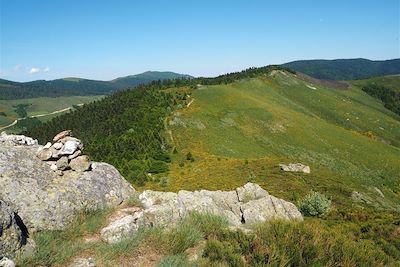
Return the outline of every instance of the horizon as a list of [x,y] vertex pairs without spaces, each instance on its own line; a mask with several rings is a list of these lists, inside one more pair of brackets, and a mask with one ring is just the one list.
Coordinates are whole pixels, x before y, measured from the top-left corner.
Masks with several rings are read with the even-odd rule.
[[291,1],[283,3],[266,3],[259,1],[248,3],[227,1],[216,3],[208,1],[186,5],[182,1],[141,3],[134,3],[127,1],[96,1],[95,6],[89,2],[69,1],[54,2],[46,0],[36,2],[4,0],[0,2],[0,78],[19,82],[60,79],[70,77],[107,81],[120,77],[138,74],[148,71],[168,71],[195,76],[212,77],[249,68],[300,60],[323,59],[329,60],[363,58],[373,60],[386,60],[400,58],[399,31],[399,1],[336,1],[332,3],[315,3],[311,1]]

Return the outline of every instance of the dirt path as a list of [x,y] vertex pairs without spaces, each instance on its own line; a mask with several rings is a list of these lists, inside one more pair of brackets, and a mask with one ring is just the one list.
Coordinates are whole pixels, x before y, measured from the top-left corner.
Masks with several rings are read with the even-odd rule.
[[[40,114],[32,116],[29,116],[22,118],[17,119],[12,123],[6,126],[0,128],[0,131],[11,127],[17,124],[19,122],[17,121],[23,120],[29,118],[36,118],[43,117],[60,113],[70,110],[74,107],[71,106],[66,108],[58,110],[57,110],[53,112],[49,113]],[[82,103],[81,104],[77,104],[77,106],[81,106],[85,104]]]

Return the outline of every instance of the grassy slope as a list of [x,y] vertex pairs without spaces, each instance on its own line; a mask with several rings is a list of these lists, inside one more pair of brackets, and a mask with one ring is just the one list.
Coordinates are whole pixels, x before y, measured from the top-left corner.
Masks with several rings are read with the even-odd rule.
[[[0,116],[0,128],[7,125],[11,124],[14,120],[20,118],[15,112],[13,106],[20,104],[33,104],[26,109],[28,116],[32,116],[54,112],[54,111],[70,107],[73,105],[84,103],[88,103],[99,99],[104,96],[71,96],[69,97],[57,97],[53,98],[45,97],[26,99],[10,100],[0,100],[0,112],[4,112],[7,116]],[[57,115],[52,115],[48,116],[42,117],[39,120],[46,121]]]
[[[338,90],[307,84],[291,75],[276,71],[273,77],[243,80],[233,84],[213,86],[202,86],[193,92],[194,102],[189,108],[182,109],[170,120],[168,128],[172,131],[172,137],[179,153],[175,155],[171,168],[169,185],[164,190],[195,189],[205,188],[212,189],[232,189],[252,179],[268,189],[270,193],[289,200],[296,200],[311,189],[325,192],[339,205],[351,205],[349,198],[353,190],[363,192],[376,200],[374,205],[391,209],[399,210],[400,188],[400,142],[400,118],[386,109],[376,100],[355,87],[350,90]],[[280,172],[278,163],[301,162],[311,166],[312,171],[310,175]],[[185,155],[189,151],[195,156],[195,162],[185,161]],[[385,198],[380,197],[373,187],[383,190]],[[372,132],[376,139],[369,138],[363,133]],[[153,183],[152,188],[163,189]],[[178,166],[182,161],[186,165]],[[256,178],[250,178],[252,172]],[[307,86],[318,88],[314,90]]]
[[399,92],[400,90],[400,75],[390,75],[388,76],[383,76],[366,79],[362,80],[357,80],[351,81],[349,82],[353,84],[360,87],[370,84],[376,84],[381,85],[383,86]]

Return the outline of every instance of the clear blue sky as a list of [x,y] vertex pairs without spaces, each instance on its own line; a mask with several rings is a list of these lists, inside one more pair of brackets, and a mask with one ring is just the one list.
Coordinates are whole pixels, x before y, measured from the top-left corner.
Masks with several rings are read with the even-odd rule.
[[52,79],[71,76],[105,80],[151,70],[167,70],[199,76],[213,76],[254,66],[261,66],[303,59],[365,58],[380,59],[399,58],[399,0],[337,0],[333,1],[301,0],[272,1],[198,0],[177,1],[69,0],[0,0],[0,38],[0,74],[2,78],[20,81],[40,79]]

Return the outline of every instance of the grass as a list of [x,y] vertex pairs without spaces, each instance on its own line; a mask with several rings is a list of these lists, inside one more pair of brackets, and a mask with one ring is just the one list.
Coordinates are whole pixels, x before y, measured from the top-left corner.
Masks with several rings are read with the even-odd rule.
[[[68,266],[76,257],[85,256],[94,258],[98,266],[115,266],[119,264],[143,266],[151,265],[164,266],[394,266],[400,262],[399,238],[400,234],[400,220],[375,218],[362,225],[334,220],[307,219],[303,222],[272,221],[254,226],[252,233],[246,233],[239,229],[229,229],[225,219],[214,215],[194,213],[185,218],[172,229],[141,228],[137,234],[129,237],[116,244],[108,244],[98,240],[84,243],[83,238],[89,236],[96,236],[105,224],[107,216],[111,214],[111,209],[93,213],[83,214],[63,231],[50,231],[34,234],[37,247],[33,254],[17,261],[18,266]],[[196,259],[191,259],[189,250],[200,256]],[[146,261],[150,258],[156,259],[152,262]],[[204,246],[197,246],[202,242]]]
[[[6,116],[0,116],[0,128],[10,124],[16,119],[20,118],[15,109],[15,106],[22,105],[30,105],[26,107],[27,116],[34,116],[42,114],[47,114],[52,112],[70,107],[74,105],[88,103],[102,98],[104,96],[72,96],[68,97],[54,97],[56,98],[44,97],[27,99],[9,100],[0,100],[0,112],[4,112]],[[57,114],[46,116],[38,118],[39,120],[46,121],[62,113]],[[14,127],[14,129],[9,128],[7,131],[16,131],[20,130],[18,127]]]
[[[326,88],[319,85],[310,85],[317,90],[310,89],[307,83],[290,74],[278,72],[273,76],[247,79],[228,85],[202,86],[191,93],[194,101],[190,108],[181,109],[169,118],[168,129],[172,133],[173,145],[179,153],[172,154],[168,185],[162,187],[156,183],[146,185],[150,188],[165,191],[208,189],[215,190],[231,190],[251,180],[258,183],[274,195],[288,200],[295,201],[304,196],[311,190],[322,192],[332,199],[334,204],[340,207],[353,205],[350,196],[353,191],[359,191],[375,200],[372,204],[377,208],[400,211],[400,117],[384,108],[381,103],[354,86],[349,90]],[[280,171],[278,164],[298,161],[311,167],[311,174],[285,173]],[[384,199],[375,192],[375,186],[385,194]],[[186,156],[189,151],[196,161],[187,161]]]

